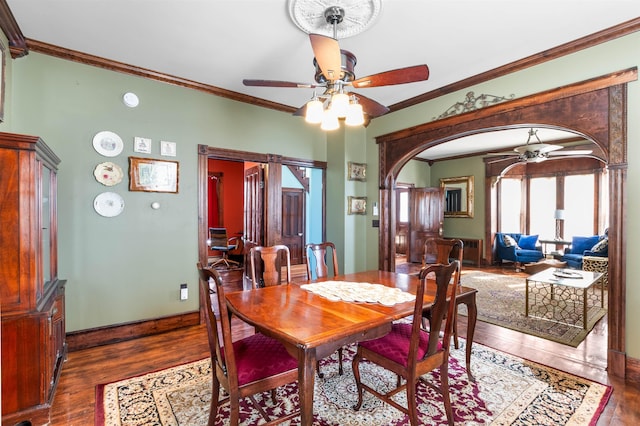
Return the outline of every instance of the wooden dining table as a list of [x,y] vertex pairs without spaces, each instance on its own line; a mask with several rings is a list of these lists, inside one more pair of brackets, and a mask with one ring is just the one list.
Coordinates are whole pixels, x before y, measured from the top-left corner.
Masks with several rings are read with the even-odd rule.
[[[298,361],[298,385],[302,425],[311,425],[313,421],[313,399],[316,361],[333,354],[340,347],[357,342],[381,337],[390,331],[392,322],[413,314],[414,301],[388,306],[376,303],[333,301],[304,289],[299,286],[313,281],[302,282],[227,293],[226,297],[229,310],[243,321],[255,327],[257,331],[281,341],[287,349]],[[337,276],[330,279],[336,281],[364,282],[394,287],[415,294],[419,279],[414,275],[375,270]],[[468,312],[466,363],[469,379],[473,380],[470,368],[471,347],[477,314],[475,299],[477,290],[463,286],[457,297],[459,302],[467,305]],[[424,302],[426,307],[435,300],[435,280],[427,283]],[[312,282],[330,281],[325,279]]]

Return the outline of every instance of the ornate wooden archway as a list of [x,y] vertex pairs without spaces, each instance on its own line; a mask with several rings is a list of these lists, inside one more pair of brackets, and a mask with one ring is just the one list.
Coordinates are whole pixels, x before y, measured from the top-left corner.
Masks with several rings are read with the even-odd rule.
[[[608,371],[616,376],[625,377],[626,356],[625,351],[625,306],[626,284],[625,217],[627,161],[626,108],[626,82],[637,80],[637,67],[597,78],[439,120],[378,137],[379,157],[380,200],[379,269],[392,271],[395,267],[393,243],[395,239],[395,197],[394,186],[399,172],[408,161],[421,151],[448,141],[479,132],[525,126],[541,125],[566,129],[583,135],[598,145],[609,170],[609,192],[617,195],[612,198],[609,209],[609,285],[610,295],[608,303]],[[485,218],[488,230],[490,218]]]

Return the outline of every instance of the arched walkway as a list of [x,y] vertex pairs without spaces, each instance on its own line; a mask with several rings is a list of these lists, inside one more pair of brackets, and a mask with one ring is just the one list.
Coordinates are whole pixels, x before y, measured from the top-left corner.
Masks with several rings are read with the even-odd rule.
[[[637,69],[632,69],[537,94],[388,134],[377,138],[379,146],[380,195],[381,205],[380,217],[379,268],[385,270],[394,270],[395,210],[396,202],[394,188],[398,173],[407,162],[418,153],[428,148],[448,141],[479,132],[535,125],[563,128],[583,135],[598,145],[609,170],[609,190],[612,195],[609,210],[610,223],[609,230],[609,278],[610,294],[608,310],[609,316],[608,372],[620,377],[625,377],[625,305],[624,300],[626,293],[625,211],[627,162],[626,109],[626,83],[637,79]],[[490,218],[485,217],[485,229],[490,233]],[[485,241],[492,241],[491,235],[486,235]]]

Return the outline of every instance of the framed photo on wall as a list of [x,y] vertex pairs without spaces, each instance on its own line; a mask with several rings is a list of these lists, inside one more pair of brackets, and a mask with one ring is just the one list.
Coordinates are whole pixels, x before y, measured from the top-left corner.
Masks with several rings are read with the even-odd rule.
[[360,163],[348,162],[348,180],[362,181],[366,181],[366,163]]
[[161,155],[164,156],[170,156],[175,157],[176,155],[176,142],[162,141],[160,142],[161,148]]
[[130,181],[129,188],[130,191],[159,192],[178,193],[178,162],[174,161],[158,160],[145,158],[129,157],[129,177]]
[[352,215],[353,214],[357,214],[366,215],[366,209],[367,197],[362,197],[348,196],[348,214]]

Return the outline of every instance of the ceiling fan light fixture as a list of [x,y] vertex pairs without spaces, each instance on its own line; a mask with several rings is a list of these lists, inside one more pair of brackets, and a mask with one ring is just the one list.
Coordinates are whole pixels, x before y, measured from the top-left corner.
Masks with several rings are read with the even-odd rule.
[[365,121],[363,109],[362,105],[358,103],[356,98],[353,95],[348,108],[345,124],[351,126],[356,126],[363,125]]
[[349,105],[349,96],[342,92],[338,92],[333,94],[331,98],[330,109],[333,111],[337,118],[342,118],[346,117]]
[[524,151],[519,157],[519,161],[523,162],[532,163],[538,163],[544,161],[548,158],[548,153],[540,151]]
[[306,105],[305,122],[312,124],[318,124],[322,122],[323,118],[324,111],[323,104],[315,95],[314,98],[309,101]]
[[339,123],[338,118],[332,110],[329,108],[323,112],[323,116],[321,124],[321,129],[327,131],[331,131],[336,130],[340,127]]

